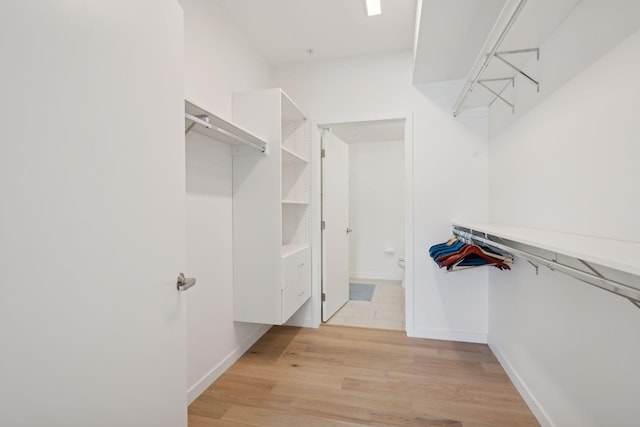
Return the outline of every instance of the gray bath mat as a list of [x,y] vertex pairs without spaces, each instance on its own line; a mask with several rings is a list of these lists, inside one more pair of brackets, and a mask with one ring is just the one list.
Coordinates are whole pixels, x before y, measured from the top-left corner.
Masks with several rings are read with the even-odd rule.
[[375,290],[375,285],[371,284],[349,283],[349,300],[371,301]]

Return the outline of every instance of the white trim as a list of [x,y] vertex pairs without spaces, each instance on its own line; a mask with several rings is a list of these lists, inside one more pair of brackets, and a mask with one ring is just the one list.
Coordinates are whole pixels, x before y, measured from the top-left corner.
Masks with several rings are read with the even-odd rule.
[[[358,122],[371,122],[395,120],[408,120],[412,115],[412,113],[405,111],[401,112],[375,113],[352,114],[339,117],[333,116],[315,117],[313,122],[317,123],[320,128],[330,127],[331,125],[335,125]],[[406,133],[405,135],[405,143],[406,141]]]
[[[338,117],[329,116],[318,118],[316,117],[314,121],[321,130],[329,125],[358,122],[369,122],[395,120],[405,120],[404,148],[405,152],[405,223],[405,268],[403,285],[405,289],[405,329],[408,336],[413,336],[413,267],[414,261],[413,234],[414,230],[413,223],[414,198],[413,173],[413,144],[413,123],[414,113],[405,111],[373,114],[369,113],[361,114],[354,114]],[[321,297],[322,285],[317,295],[312,294],[312,301],[314,313],[322,307]],[[325,269],[324,264],[320,268]]]
[[[322,217],[321,205],[321,131],[314,120],[311,127],[312,131],[312,137],[310,158],[312,179],[311,180],[311,213],[312,223],[310,236],[311,240],[311,253],[312,285],[310,305],[311,317],[310,327],[318,327],[321,322],[321,310],[322,278],[321,270],[322,268],[321,254],[322,244],[322,234],[320,225]],[[304,323],[304,326],[309,327],[310,326]]]
[[369,279],[376,280],[381,280],[404,281],[404,271],[400,270],[397,274],[391,274],[364,272],[350,272],[350,278],[361,280],[365,280]]
[[196,399],[212,384],[255,343],[271,328],[271,325],[260,325],[237,349],[233,351],[191,387],[187,391],[188,404],[190,404]]
[[489,342],[489,346],[495,356],[520,394],[523,399],[542,427],[555,427],[555,425],[522,379],[499,346],[496,344]]
[[414,337],[420,338],[453,341],[477,343],[487,344],[487,333],[468,331],[442,330],[432,329],[414,329],[414,334],[408,335]]
[[415,336],[414,325],[414,260],[415,256],[414,239],[414,137],[414,126],[413,121],[415,116],[411,114],[406,117],[404,151],[405,149],[405,193],[405,267],[403,284],[405,291],[405,329],[408,336]]

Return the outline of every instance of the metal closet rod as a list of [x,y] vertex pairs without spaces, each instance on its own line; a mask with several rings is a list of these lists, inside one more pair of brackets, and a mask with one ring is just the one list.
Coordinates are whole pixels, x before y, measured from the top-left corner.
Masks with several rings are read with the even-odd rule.
[[640,308],[640,290],[606,278],[600,274],[589,264],[585,261],[580,259],[575,258],[596,274],[589,273],[534,254],[517,249],[474,234],[470,231],[464,231],[459,228],[453,227],[453,234],[465,240],[478,242],[491,247],[508,252],[511,254],[527,260],[535,266],[537,273],[538,265],[542,265],[553,271],[559,271],[585,283],[592,285],[628,299],[634,304]]
[[[263,153],[264,153],[266,149],[264,145],[258,144],[234,134],[226,130],[214,125],[200,117],[185,112],[185,118],[192,121],[194,123],[187,128],[185,133],[187,133],[193,128],[194,124],[198,124],[206,128],[213,130],[238,142],[252,147]],[[205,114],[204,118],[205,117],[209,118]]]
[[512,14],[507,24],[494,44],[489,54],[486,55],[484,62],[480,69],[464,94],[456,103],[453,110],[453,116],[456,117],[460,107],[473,90],[484,72],[489,65],[506,36],[510,30],[527,1],[528,0],[520,0],[520,2]]

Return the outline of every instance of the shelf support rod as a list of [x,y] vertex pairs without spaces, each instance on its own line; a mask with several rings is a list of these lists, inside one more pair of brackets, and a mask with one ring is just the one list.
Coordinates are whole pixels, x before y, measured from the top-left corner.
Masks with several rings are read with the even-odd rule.
[[[513,88],[515,79],[514,78],[510,78],[511,82],[509,83],[508,81],[507,83],[498,93],[501,95],[509,86],[511,84]],[[493,103],[499,98],[495,97],[494,98],[488,105],[489,109],[493,104]],[[512,114],[514,111],[514,109],[512,109]]]
[[193,122],[185,129],[185,135],[187,135],[193,128],[196,124],[197,123]]
[[[485,58],[484,62],[469,85],[469,86],[462,96],[458,99],[453,109],[453,115],[455,118],[458,114],[460,107],[464,102],[473,90],[478,81],[490,63],[495,54],[515,22],[518,16],[526,4],[527,0],[521,0],[514,11],[488,54]],[[469,82],[468,78],[466,82]]]
[[[193,128],[198,123],[194,121],[192,121],[192,122],[185,130],[185,135],[187,135]],[[209,121],[209,117],[206,115],[200,115],[196,116],[193,117],[196,117],[207,123],[211,123]],[[188,118],[186,114],[188,113],[185,113],[185,117]]]
[[473,234],[473,229],[466,232],[454,226],[453,234],[464,239],[468,239],[474,241],[508,252],[511,254],[532,262],[542,265],[554,271],[559,271],[585,283],[592,285],[626,298],[631,301],[640,308],[640,290],[615,281],[562,264],[556,261],[551,260],[523,251],[514,248]]
[[495,97],[490,104],[491,106],[496,99],[500,99],[511,107],[513,114],[515,111],[515,106],[501,96],[501,93],[505,90],[508,85],[499,92],[494,91],[494,90],[487,86],[484,82],[479,80],[478,84],[496,96]]
[[507,65],[512,68],[520,74],[536,85],[537,91],[538,93],[540,90],[540,86],[539,82],[534,79],[527,74],[519,68],[510,62],[505,59],[499,54],[495,54],[496,59],[497,58]]
[[253,142],[245,139],[225,130],[220,128],[197,116],[185,112],[185,118],[186,118],[206,128],[211,129],[232,139],[238,142],[252,147],[263,153],[265,152],[265,146]]
[[587,262],[581,259],[579,259],[577,260],[590,270],[597,276],[601,278],[603,278],[605,277],[592,266]]
[[536,52],[537,56],[536,60],[539,60],[540,56],[540,49],[538,48],[528,48],[526,49],[521,49],[504,51],[496,52],[495,55],[502,55],[517,54],[533,52]]
[[482,79],[478,81],[479,83],[482,82],[488,82],[505,81],[509,81],[513,86],[514,84],[514,77],[499,77],[501,78],[496,78]]

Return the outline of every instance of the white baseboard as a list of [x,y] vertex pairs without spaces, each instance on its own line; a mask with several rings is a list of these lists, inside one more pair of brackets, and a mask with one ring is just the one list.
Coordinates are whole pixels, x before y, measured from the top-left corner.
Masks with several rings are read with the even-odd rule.
[[494,354],[523,399],[542,427],[554,427],[555,425],[539,403],[515,369],[499,346],[493,343],[489,343],[490,348]]
[[297,316],[293,315],[285,324],[287,326],[301,327],[312,328],[318,328],[319,324],[314,323],[312,317],[301,316]]
[[350,272],[350,277],[364,280],[368,279],[383,280],[404,280],[404,270],[396,274],[373,273],[359,272]]
[[196,399],[212,384],[256,342],[271,328],[271,325],[262,325],[233,351],[204,376],[187,390],[188,404],[190,404]]
[[445,330],[423,329],[414,329],[411,336],[419,338],[433,339],[465,342],[480,343],[487,344],[487,334],[485,333],[462,331]]

